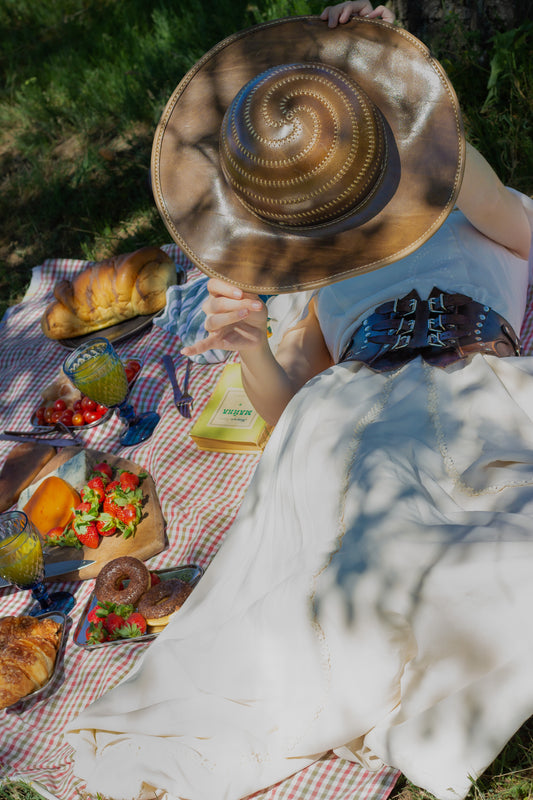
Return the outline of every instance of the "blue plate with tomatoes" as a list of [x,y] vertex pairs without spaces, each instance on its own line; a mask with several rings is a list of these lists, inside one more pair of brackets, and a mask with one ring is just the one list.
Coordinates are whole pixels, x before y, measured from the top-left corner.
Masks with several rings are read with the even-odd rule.
[[[61,397],[49,404],[39,406],[32,415],[31,420],[32,425],[41,429],[48,427],[52,430],[57,422],[61,422],[71,430],[83,430],[105,422],[112,416],[114,409],[97,403],[86,396],[82,395],[80,399],[75,401],[71,406]],[[141,360],[129,358],[123,361],[127,379],[130,389],[137,378],[142,368]]]

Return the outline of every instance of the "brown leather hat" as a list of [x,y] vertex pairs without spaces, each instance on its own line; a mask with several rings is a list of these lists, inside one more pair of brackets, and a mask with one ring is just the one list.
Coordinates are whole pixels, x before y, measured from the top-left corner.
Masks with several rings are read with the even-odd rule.
[[414,251],[438,229],[454,206],[462,178],[465,149],[463,128],[456,95],[444,71],[420,41],[406,31],[382,21],[356,18],[331,30],[319,17],[296,17],[268,23],[234,34],[210,50],[184,77],[169,100],[156,132],[152,155],[153,190],[160,213],[172,237],[201,270],[255,292],[276,293],[316,287],[384,266]]

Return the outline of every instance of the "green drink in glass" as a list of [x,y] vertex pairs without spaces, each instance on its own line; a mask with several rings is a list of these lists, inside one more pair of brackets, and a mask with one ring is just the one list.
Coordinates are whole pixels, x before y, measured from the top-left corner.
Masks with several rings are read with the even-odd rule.
[[57,592],[49,594],[44,583],[44,562],[41,539],[37,531],[23,511],[9,511],[0,515],[0,574],[5,580],[21,589],[30,589],[34,598],[39,603],[28,612],[32,616],[36,616],[40,613],[51,611],[60,611],[67,614],[75,604],[74,596],[67,592]]
[[111,343],[106,338],[96,337],[84,343],[70,353],[64,361],[63,370],[75,386],[89,398],[108,407],[116,407],[127,428],[120,438],[121,445],[128,446],[137,444],[149,438],[159,421],[159,415],[153,411],[136,415],[132,406],[128,401],[128,382],[123,364]]

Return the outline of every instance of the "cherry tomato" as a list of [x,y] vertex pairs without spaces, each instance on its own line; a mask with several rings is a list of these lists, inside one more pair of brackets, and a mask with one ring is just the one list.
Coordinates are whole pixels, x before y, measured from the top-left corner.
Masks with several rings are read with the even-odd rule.
[[64,424],[68,426],[72,426],[73,414],[73,410],[67,408],[62,412],[60,417],[59,420]]
[[129,384],[139,372],[141,367],[140,362],[131,359],[126,362],[125,367],[125,372]]
[[73,409],[74,413],[79,412],[82,410],[81,399],[77,399],[73,404]]
[[84,415],[80,412],[76,412],[73,414],[72,421],[72,425],[75,426],[81,426],[85,424]]
[[55,401],[54,406],[55,410],[61,412],[66,410],[67,406],[66,402],[63,398],[59,398]]
[[53,406],[49,406],[45,408],[44,413],[44,420],[46,424],[52,424],[52,416],[55,410],[54,410]]
[[39,408],[35,411],[35,417],[37,424],[41,425],[44,424],[45,420],[45,408],[44,406]]
[[95,411],[99,414],[100,417],[106,414],[108,410],[108,406],[107,408],[106,406],[101,404],[97,404]]
[[62,412],[54,409],[51,415],[51,422],[54,424],[59,421],[60,418],[62,414]]
[[94,411],[89,410],[85,410],[83,413],[83,417],[85,424],[89,424],[93,422],[94,422],[100,418],[98,414]]
[[81,408],[83,412],[88,411],[93,411],[96,409],[97,403],[93,400],[85,396],[81,397]]

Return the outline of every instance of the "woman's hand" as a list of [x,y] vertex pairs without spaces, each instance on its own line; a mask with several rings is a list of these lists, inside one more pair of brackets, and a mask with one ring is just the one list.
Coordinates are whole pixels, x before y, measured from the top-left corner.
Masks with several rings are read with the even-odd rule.
[[201,306],[206,315],[204,326],[208,334],[206,338],[190,346],[183,348],[181,352],[188,356],[196,355],[211,349],[221,349],[242,352],[249,352],[263,347],[267,340],[266,326],[267,322],[267,313],[265,304],[254,294],[245,292],[234,285],[220,279],[209,279],[207,286],[210,296]]
[[327,6],[323,11],[320,18],[327,21],[329,27],[333,28],[340,24],[346,23],[352,16],[359,16],[369,18],[381,18],[387,22],[393,23],[395,19],[394,13],[381,4],[374,9],[368,0],[352,0],[332,6]]
[[286,333],[279,347],[280,361],[276,360],[268,343],[267,330],[267,308],[257,295],[249,293],[221,279],[209,279],[208,284],[209,298],[201,305],[206,317],[204,325],[208,333],[205,339],[180,350],[184,355],[193,356],[213,348],[238,351],[240,357],[242,378],[245,390],[258,413],[270,424],[275,424],[289,401],[305,382],[332,363],[312,303],[306,316]]

